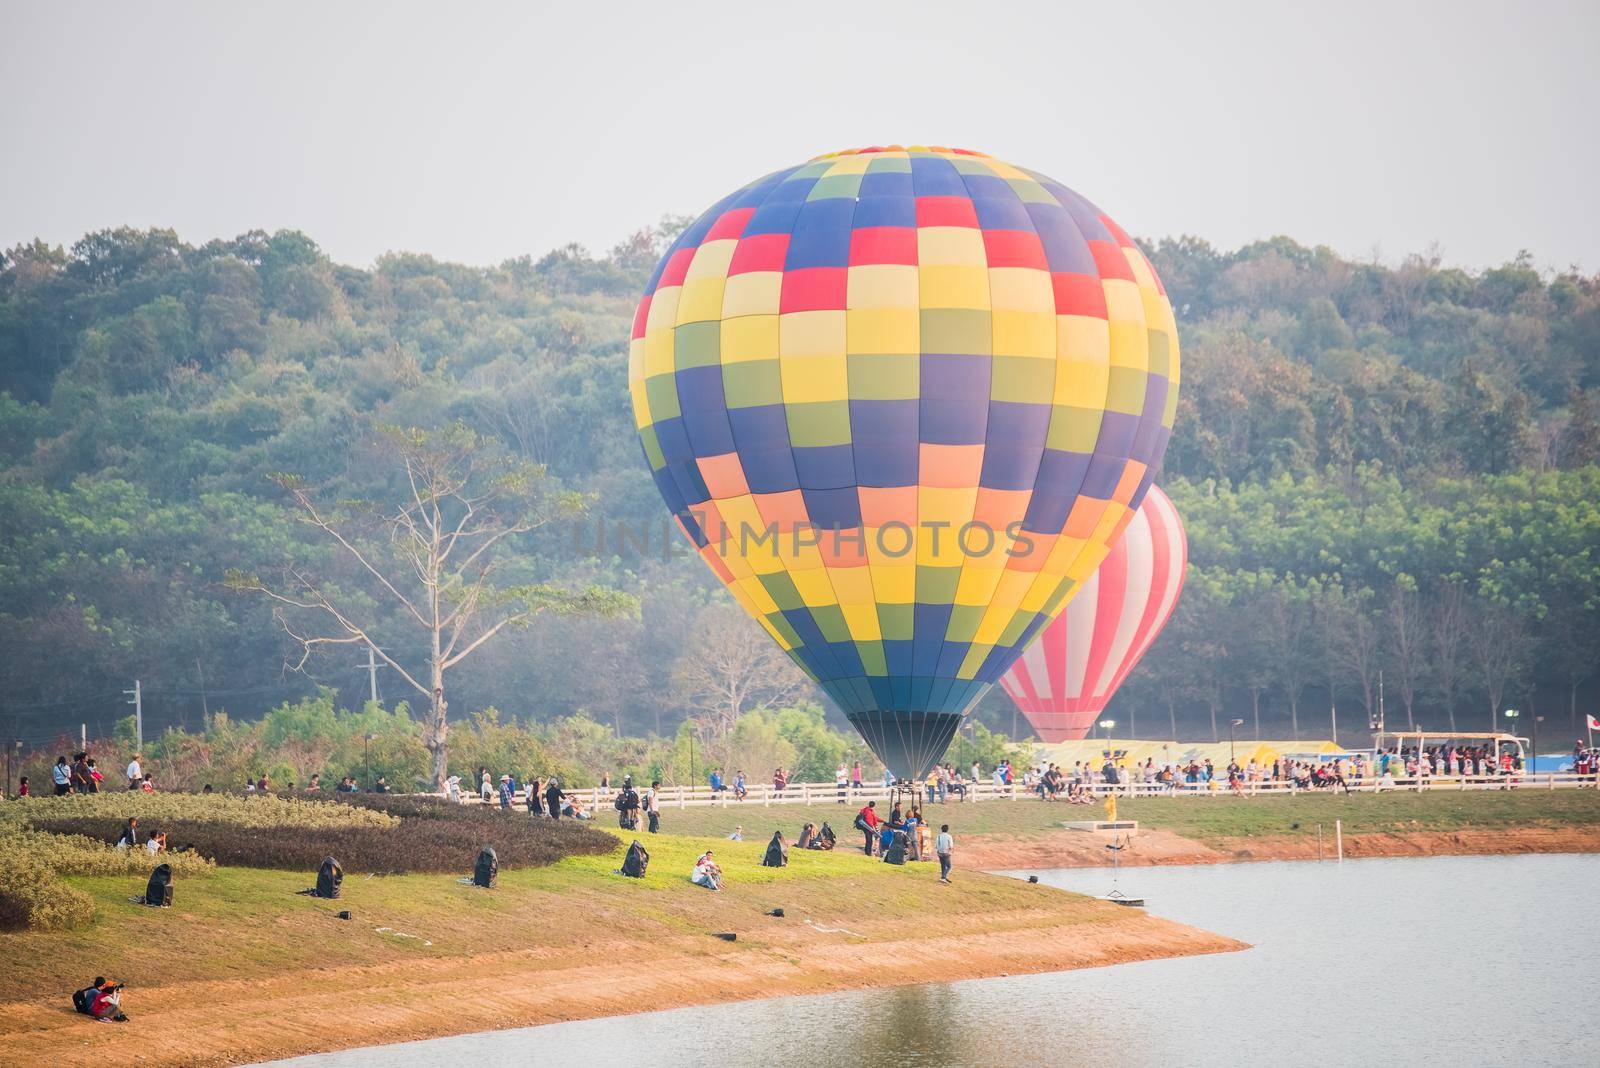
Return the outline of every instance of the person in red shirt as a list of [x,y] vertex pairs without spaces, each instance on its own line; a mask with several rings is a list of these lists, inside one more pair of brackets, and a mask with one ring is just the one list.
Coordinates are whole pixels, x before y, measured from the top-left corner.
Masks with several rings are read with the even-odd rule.
[[859,811],[856,823],[857,828],[863,831],[865,837],[864,852],[869,857],[873,855],[873,844],[877,837],[879,827],[883,822],[875,810],[875,801],[870,801]]

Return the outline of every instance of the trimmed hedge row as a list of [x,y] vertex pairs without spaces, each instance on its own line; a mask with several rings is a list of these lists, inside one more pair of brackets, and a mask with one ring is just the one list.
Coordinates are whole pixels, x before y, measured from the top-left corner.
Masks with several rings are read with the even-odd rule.
[[[399,817],[398,823],[388,827],[322,825],[310,827],[267,826],[242,830],[239,826],[218,820],[172,820],[161,823],[172,851],[190,850],[221,865],[314,872],[325,856],[337,857],[347,872],[396,873],[469,873],[477,853],[485,844],[494,847],[502,868],[543,866],[569,855],[601,855],[615,847],[615,838],[575,821],[548,821],[521,814],[412,798],[359,797],[346,803],[352,807],[375,809]],[[121,821],[105,818],[41,818],[36,815],[31,821],[38,830],[56,834],[77,834],[108,840],[120,832]]]
[[35,797],[22,804],[5,806],[11,818],[36,823],[43,819],[94,818],[114,818],[120,822],[134,815],[146,829],[180,820],[209,821],[250,828],[281,826],[308,828],[328,826],[393,826],[394,819],[377,806],[334,803],[341,795],[205,794],[105,790],[101,793]]

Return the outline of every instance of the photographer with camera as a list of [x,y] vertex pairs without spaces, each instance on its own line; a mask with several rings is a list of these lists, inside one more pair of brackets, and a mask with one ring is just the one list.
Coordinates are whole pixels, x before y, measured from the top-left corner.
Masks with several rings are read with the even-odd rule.
[[120,995],[126,984],[97,976],[92,986],[73,993],[73,1003],[75,1010],[102,1022],[126,1022],[128,1018],[120,1009]]

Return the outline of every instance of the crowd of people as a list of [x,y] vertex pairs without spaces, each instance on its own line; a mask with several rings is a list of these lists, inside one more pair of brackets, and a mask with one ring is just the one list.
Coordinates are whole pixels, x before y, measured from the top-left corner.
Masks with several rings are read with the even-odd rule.
[[[53,795],[98,793],[105,789],[111,789],[94,756],[86,750],[74,753],[70,759],[65,755],[59,755],[52,769]],[[155,788],[152,774],[143,770],[140,755],[135,752],[126,768],[124,779],[126,788],[131,791],[153,792]],[[22,776],[19,784],[18,797],[31,797],[31,785],[27,776]]]
[[941,882],[948,882],[953,844],[948,824],[943,824],[935,837],[930,832],[930,826],[920,807],[914,804],[906,807],[894,802],[887,819],[877,811],[877,801],[869,801],[856,813],[855,828],[863,833],[864,854],[870,857],[875,855],[890,863],[930,860],[936,854],[941,862]]
[[[1267,762],[1233,760],[1221,769],[1209,758],[1157,762],[1154,757],[1126,763],[1109,751],[1100,764],[1076,760],[1070,770],[1049,762],[1024,772],[1022,783],[1026,791],[1047,801],[1090,802],[1093,790],[1109,786],[1134,787],[1170,791],[1227,789],[1242,794],[1261,786],[1295,785],[1298,789],[1348,791],[1354,785],[1371,785],[1378,789],[1424,787],[1431,779],[1448,777],[1514,781],[1525,772],[1522,755],[1513,748],[1441,744],[1436,746],[1388,748],[1369,754],[1359,752],[1321,760],[1282,758]],[[1580,774],[1600,773],[1600,752],[1578,743],[1573,756],[1574,770]]]

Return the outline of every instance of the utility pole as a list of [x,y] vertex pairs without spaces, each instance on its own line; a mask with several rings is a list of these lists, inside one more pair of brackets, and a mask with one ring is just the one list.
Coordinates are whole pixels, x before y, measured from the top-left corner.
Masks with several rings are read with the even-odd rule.
[[369,643],[367,651],[367,662],[365,666],[369,674],[370,701],[375,704],[379,701],[376,671],[381,667],[387,667],[387,664],[379,664],[376,659],[374,648]]
[[1332,731],[1332,740],[1337,747],[1338,744],[1337,715],[1335,702],[1330,701],[1330,712]]
[[136,752],[142,752],[142,689],[140,680],[136,679],[134,689],[122,691],[131,697],[128,703],[135,707]]
[[[1384,677],[1382,669],[1380,668],[1378,682],[1378,727],[1380,731],[1386,729],[1384,698]],[[1408,723],[1408,729],[1414,730],[1414,724]]]

